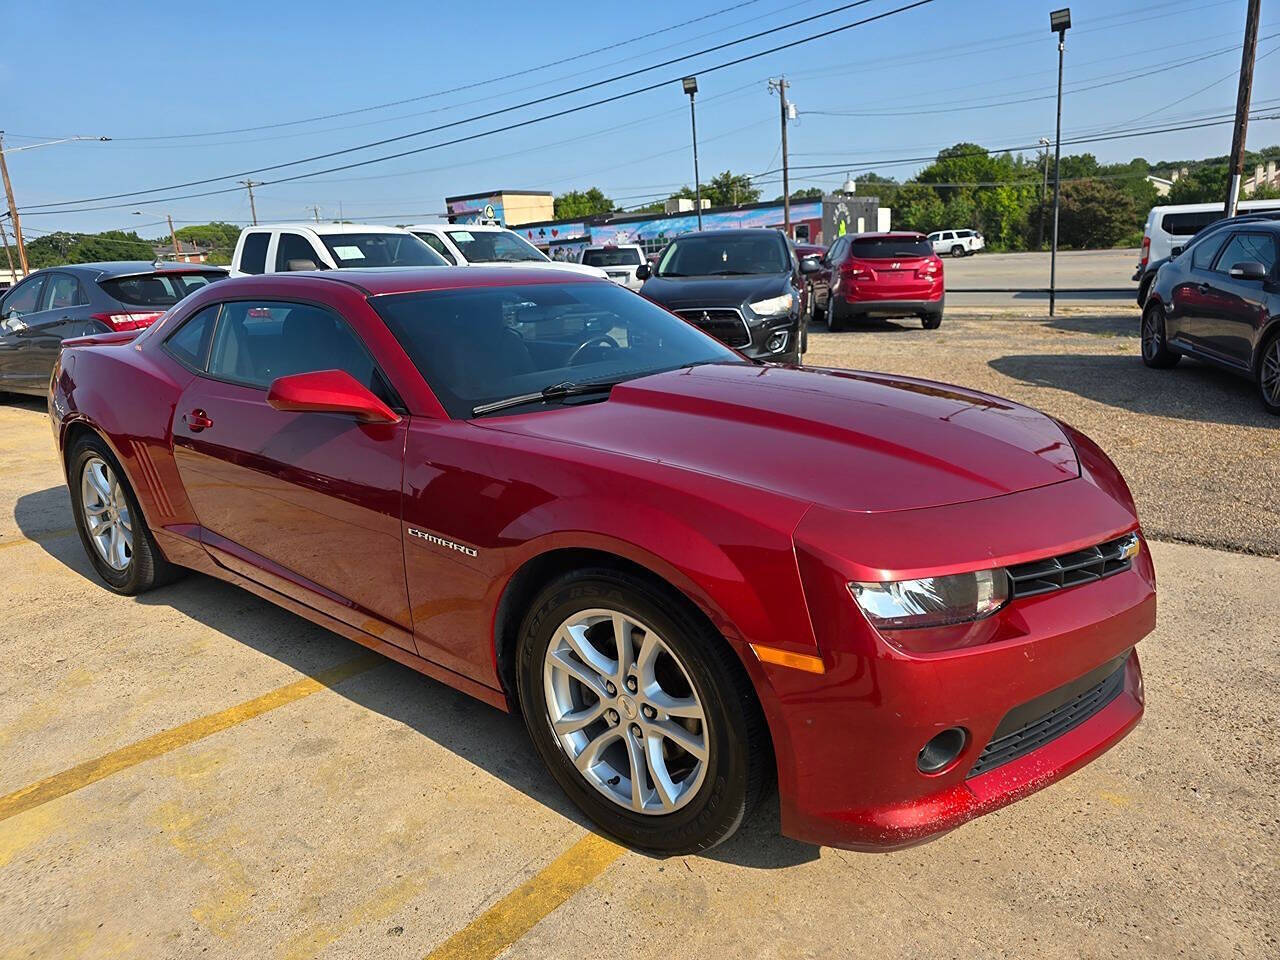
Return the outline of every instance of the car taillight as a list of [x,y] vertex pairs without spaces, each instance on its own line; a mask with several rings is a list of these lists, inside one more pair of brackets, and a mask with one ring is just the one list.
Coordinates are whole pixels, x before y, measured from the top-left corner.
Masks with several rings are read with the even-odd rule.
[[933,257],[928,260],[917,269],[916,274],[917,278],[930,278],[935,276],[941,271],[942,265],[940,259]]
[[149,326],[163,315],[163,310],[154,312],[132,313],[94,313],[92,318],[104,323],[113,331],[123,331],[141,329]]
[[1148,235],[1144,235],[1141,250],[1141,257],[1140,264],[1144,269],[1148,264],[1150,256],[1150,238]]
[[851,259],[845,261],[841,267],[841,272],[851,280],[863,280],[874,281],[876,278],[876,273],[866,263]]

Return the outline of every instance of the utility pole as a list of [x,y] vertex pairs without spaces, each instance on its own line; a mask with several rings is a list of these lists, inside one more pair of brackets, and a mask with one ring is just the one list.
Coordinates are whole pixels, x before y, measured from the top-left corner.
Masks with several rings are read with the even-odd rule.
[[253,190],[254,186],[261,185],[261,182],[254,181],[250,179],[247,179],[239,182],[247,187],[251,210],[252,224],[256,226],[258,222],[256,214],[256,208]]
[[786,95],[789,84],[783,75],[776,80],[770,79],[768,83],[771,90],[776,90],[779,96],[781,127],[781,153],[783,180],[783,197],[784,231],[789,239],[792,234],[790,207],[788,136],[789,106]]
[[0,174],[3,180],[9,212],[13,227],[19,258],[20,265],[24,276],[30,273],[20,221],[7,167],[3,145],[3,131],[0,131]]
[[1043,176],[1039,207],[1037,251],[1041,251],[1043,247],[1045,211],[1044,210],[1047,191],[1049,151],[1048,150],[1049,142],[1048,138],[1043,137],[1038,140],[1042,147],[1042,154]]
[[318,205],[313,205],[309,208],[313,210],[315,222],[320,224],[320,216],[319,212]]
[[1260,0],[1249,0],[1242,54],[1228,183],[1228,192],[1224,209],[1225,217],[1236,215],[1240,186],[1244,165],[1248,116],[1250,107],[1256,49],[1260,15]]
[[176,233],[171,215],[165,214],[167,219],[174,251],[174,256],[175,262],[182,262],[180,245]]
[[8,242],[8,238],[3,223],[3,216],[0,216],[0,244],[3,244],[10,274],[16,283],[16,273],[14,269],[14,264]]

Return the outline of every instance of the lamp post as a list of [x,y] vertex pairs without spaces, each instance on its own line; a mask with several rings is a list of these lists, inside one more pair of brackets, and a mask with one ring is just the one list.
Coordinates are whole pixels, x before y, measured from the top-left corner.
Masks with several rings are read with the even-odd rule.
[[1044,209],[1047,191],[1048,173],[1049,139],[1045,137],[1040,137],[1039,142],[1042,148],[1042,160],[1043,172],[1042,187],[1039,204],[1037,252],[1043,249],[1044,221]]
[[696,76],[689,76],[682,79],[682,88],[689,97],[690,101],[693,154],[695,181],[695,201],[698,229],[702,230],[702,214],[697,145],[696,126],[695,96],[698,89]]
[[1058,33],[1058,50],[1059,56],[1055,145],[1053,215],[1053,222],[1051,246],[1051,272],[1049,298],[1049,315],[1054,317],[1056,294],[1056,256],[1058,245],[1060,198],[1060,161],[1063,67],[1066,31],[1071,27],[1071,19],[1069,7],[1050,12],[1051,32]]
[[156,216],[164,216],[168,223],[174,252],[174,258],[175,262],[186,262],[181,260],[181,253],[179,244],[171,215],[167,213],[162,214],[158,212],[151,211],[135,210],[132,215],[143,216],[143,215]]

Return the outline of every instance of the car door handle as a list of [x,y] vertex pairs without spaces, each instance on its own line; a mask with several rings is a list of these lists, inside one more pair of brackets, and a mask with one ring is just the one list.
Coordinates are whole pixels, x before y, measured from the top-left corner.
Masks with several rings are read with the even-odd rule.
[[213,426],[213,422],[202,409],[196,409],[188,413],[183,415],[183,421],[192,432],[199,432],[205,429]]
[[1197,290],[1202,293],[1209,293],[1213,288],[1208,282],[1202,282],[1197,285]]

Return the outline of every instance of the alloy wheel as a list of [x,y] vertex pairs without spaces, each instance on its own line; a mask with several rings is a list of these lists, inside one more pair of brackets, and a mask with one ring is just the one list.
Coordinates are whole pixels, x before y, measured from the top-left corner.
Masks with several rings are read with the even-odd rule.
[[543,683],[549,722],[561,749],[588,783],[618,806],[640,814],[661,815],[681,809],[696,795],[707,773],[710,739],[705,710],[684,666],[667,643],[655,631],[637,619],[616,610],[597,608],[577,612],[562,623],[548,645],[543,666]]
[[1155,310],[1147,310],[1143,315],[1141,337],[1141,346],[1144,356],[1149,360],[1153,359],[1158,351],[1159,341],[1159,332],[1158,328],[1159,320]]
[[89,538],[100,557],[111,569],[122,572],[128,569],[133,557],[133,528],[127,498],[111,467],[102,458],[94,456],[86,461],[82,470],[81,489],[82,512]]
[[1275,338],[1269,345],[1262,359],[1260,373],[1260,383],[1264,398],[1272,407],[1280,407],[1280,338]]

